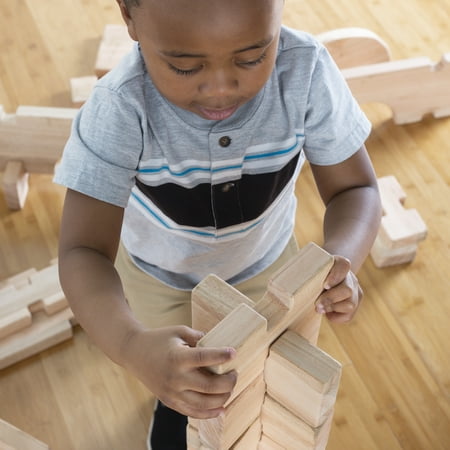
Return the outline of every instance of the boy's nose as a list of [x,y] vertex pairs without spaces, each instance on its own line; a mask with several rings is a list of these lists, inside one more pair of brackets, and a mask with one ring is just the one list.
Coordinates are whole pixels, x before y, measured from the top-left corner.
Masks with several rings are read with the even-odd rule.
[[229,96],[231,94],[237,89],[238,85],[238,81],[232,72],[224,70],[218,70],[208,75],[209,76],[200,84],[199,89],[201,93],[209,97],[213,97],[217,98]]

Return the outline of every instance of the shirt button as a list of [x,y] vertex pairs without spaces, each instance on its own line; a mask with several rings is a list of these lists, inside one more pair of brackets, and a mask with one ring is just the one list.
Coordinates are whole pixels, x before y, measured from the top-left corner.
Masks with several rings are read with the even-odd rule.
[[231,182],[224,184],[221,189],[223,193],[226,193],[230,191],[235,185],[235,183]]
[[231,138],[228,136],[223,136],[221,137],[220,137],[218,142],[221,147],[227,147],[229,146],[231,142]]

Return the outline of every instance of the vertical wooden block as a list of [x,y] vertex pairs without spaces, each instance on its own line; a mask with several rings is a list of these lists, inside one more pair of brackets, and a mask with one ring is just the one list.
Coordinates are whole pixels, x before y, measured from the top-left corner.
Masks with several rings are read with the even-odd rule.
[[263,376],[261,375],[234,400],[219,417],[211,419],[203,420],[199,421],[199,432],[202,445],[209,447],[215,450],[228,450],[256,420],[260,414],[264,397],[265,387]]
[[12,210],[19,210],[23,208],[28,193],[29,187],[28,181],[29,175],[25,170],[23,163],[20,161],[9,161],[6,165],[3,176],[2,186],[8,208]]
[[286,408],[293,414],[299,417],[311,427],[316,428],[323,424],[333,408],[335,403],[341,372],[341,364],[299,335],[291,331],[286,331],[279,339],[272,344],[266,363],[264,374],[267,387],[267,393],[275,400]]
[[262,409],[261,416],[263,435],[265,435],[275,442],[284,449],[301,450],[325,450],[332,421],[332,413],[320,427],[314,428],[310,426],[301,419],[293,414],[269,396],[266,396]]
[[193,289],[191,297],[192,313],[192,327],[197,330],[208,332],[237,307],[241,304],[245,304],[253,308],[254,302],[236,289],[215,275],[210,274]]

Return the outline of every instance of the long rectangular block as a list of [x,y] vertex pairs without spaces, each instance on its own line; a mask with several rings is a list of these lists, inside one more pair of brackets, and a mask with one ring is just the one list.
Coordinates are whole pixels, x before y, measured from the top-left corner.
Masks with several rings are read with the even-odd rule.
[[266,396],[262,409],[261,416],[263,434],[267,436],[284,449],[295,450],[325,450],[332,421],[332,413],[320,427],[314,428],[310,426],[300,418],[294,415],[288,410],[269,396]]
[[215,450],[228,450],[251,425],[253,424],[260,414],[265,392],[265,385],[263,376],[261,375],[244,390],[231,404],[226,407],[226,411],[216,418],[199,421],[199,434],[203,445]]
[[264,373],[268,394],[295,415],[302,418],[307,424],[314,428],[321,426],[331,412],[335,403],[341,372],[341,364],[299,335],[291,331],[286,331],[279,339],[272,344],[266,363]]

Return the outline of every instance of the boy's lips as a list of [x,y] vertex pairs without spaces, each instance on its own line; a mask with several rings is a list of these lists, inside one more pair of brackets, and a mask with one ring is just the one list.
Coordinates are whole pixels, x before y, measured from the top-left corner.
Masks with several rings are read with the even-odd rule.
[[215,109],[217,108],[208,108],[198,105],[198,109],[202,117],[203,117],[209,120],[223,120],[231,116],[237,109],[239,105],[235,104],[225,108]]

